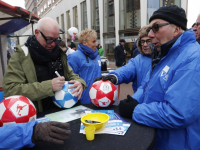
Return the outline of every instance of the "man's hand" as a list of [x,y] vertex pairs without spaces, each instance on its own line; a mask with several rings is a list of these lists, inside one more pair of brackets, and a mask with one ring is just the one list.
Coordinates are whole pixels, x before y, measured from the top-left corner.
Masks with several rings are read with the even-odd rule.
[[139,104],[137,100],[133,99],[130,95],[127,95],[127,99],[121,100],[119,106],[118,105],[119,109],[120,116],[127,118],[130,118],[131,120],[133,112],[135,107]]
[[44,141],[57,144],[64,144],[64,140],[67,140],[69,138],[68,135],[71,134],[71,130],[68,130],[68,127],[71,125],[68,123],[62,123],[53,121],[49,121],[51,122],[38,123],[34,126],[32,138],[32,142],[34,143],[38,141]]
[[116,76],[111,74],[112,75],[108,75],[95,78],[94,82],[101,80],[106,81],[104,80],[108,80],[114,84],[117,84],[117,77]]
[[75,98],[76,97],[78,96],[78,100],[80,100],[83,90],[83,84],[82,86],[81,82],[74,80],[72,80],[67,82],[72,83],[74,84],[70,86],[69,85],[69,89],[75,88],[71,93],[71,94],[75,94]]
[[50,81],[52,81],[52,89],[54,92],[57,91],[61,90],[64,85],[65,81],[65,78],[63,76],[61,77],[54,78]]

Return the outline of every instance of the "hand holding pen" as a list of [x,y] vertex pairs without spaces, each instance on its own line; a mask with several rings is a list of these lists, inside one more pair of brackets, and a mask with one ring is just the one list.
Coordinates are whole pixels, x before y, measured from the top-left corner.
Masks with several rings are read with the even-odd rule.
[[61,90],[64,85],[65,81],[65,79],[62,75],[61,77],[60,75],[56,70],[55,73],[58,77],[57,78],[53,78],[51,81],[52,85],[52,89],[53,91],[57,91]]

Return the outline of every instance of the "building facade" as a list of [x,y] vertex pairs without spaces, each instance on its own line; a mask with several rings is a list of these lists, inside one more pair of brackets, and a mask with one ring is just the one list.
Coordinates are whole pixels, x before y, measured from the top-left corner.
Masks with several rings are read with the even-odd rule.
[[[110,61],[114,60],[114,48],[119,44],[119,40],[122,38],[126,40],[125,48],[128,53],[127,58],[128,60],[131,56],[133,43],[136,41],[139,29],[143,26],[148,24],[149,19],[155,10],[156,10],[160,7],[170,5],[176,5],[185,9],[187,14],[187,0],[25,0],[25,7],[30,11],[34,10],[35,14],[42,18],[45,17],[51,17],[57,21],[61,29],[65,30],[67,34],[63,34],[60,36],[64,39],[71,39],[67,31],[71,27],[76,27],[80,31],[89,28],[96,30],[98,37],[97,42],[103,46],[104,54]],[[20,41],[21,46],[26,40],[26,38],[21,38]],[[31,34],[31,29],[28,29],[24,34],[26,35]],[[78,40],[73,41],[78,45]]]

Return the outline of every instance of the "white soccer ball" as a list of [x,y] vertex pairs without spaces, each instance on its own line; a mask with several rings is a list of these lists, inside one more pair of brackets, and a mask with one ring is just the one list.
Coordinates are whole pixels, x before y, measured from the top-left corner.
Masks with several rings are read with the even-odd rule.
[[62,90],[55,92],[55,96],[53,97],[53,101],[55,104],[57,106],[61,108],[70,108],[75,105],[78,101],[78,97],[75,97],[75,94],[72,95],[71,93],[75,88],[70,89],[68,88],[70,85],[74,85],[70,83],[69,83],[66,81],[62,89]]

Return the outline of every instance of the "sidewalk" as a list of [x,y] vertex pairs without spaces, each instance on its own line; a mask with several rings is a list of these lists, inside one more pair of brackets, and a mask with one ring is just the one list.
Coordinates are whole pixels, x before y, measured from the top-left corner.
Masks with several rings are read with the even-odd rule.
[[[123,99],[127,98],[128,93],[129,95],[133,95],[132,82],[128,84],[126,84],[124,83],[120,85],[120,95],[119,100],[123,100]],[[109,61],[109,65],[106,67],[111,68],[118,68],[115,66],[115,62]]]

